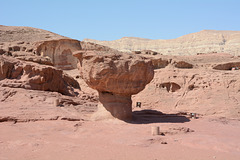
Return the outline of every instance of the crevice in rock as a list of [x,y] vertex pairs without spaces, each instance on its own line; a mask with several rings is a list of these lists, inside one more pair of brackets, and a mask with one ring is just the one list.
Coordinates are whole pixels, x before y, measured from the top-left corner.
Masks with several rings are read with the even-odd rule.
[[62,118],[61,119],[61,120],[74,121],[84,121],[84,119],[78,118],[64,117]]
[[105,91],[100,92],[103,94],[109,94],[113,95],[113,93],[111,92]]
[[180,89],[181,89],[181,86],[176,83],[172,82],[165,82],[167,83],[162,83],[157,86],[160,88],[167,88],[165,89],[169,92],[175,92]]

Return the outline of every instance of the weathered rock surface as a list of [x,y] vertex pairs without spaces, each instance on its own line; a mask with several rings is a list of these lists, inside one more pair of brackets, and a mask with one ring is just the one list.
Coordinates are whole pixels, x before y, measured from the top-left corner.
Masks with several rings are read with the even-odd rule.
[[46,56],[45,57],[32,55],[21,55],[23,56],[18,56],[15,58],[21,60],[25,61],[34,62],[40,64],[48,65],[53,66],[53,63],[52,63],[50,58]]
[[127,120],[131,119],[132,113],[132,106],[131,95],[136,94],[145,88],[146,84],[148,84],[152,79],[154,74],[153,69],[152,63],[144,58],[139,56],[120,53],[121,52],[111,52],[81,51],[77,51],[73,53],[79,60],[79,68],[81,76],[90,87],[97,90],[99,94],[99,100],[100,102],[99,107],[99,111],[107,110],[115,117],[123,120]]
[[[143,91],[133,97],[133,103],[135,107],[137,102],[142,102],[142,109],[156,109],[165,112],[169,112],[180,111],[197,113],[201,115],[225,117],[239,119],[240,115],[240,93],[239,95],[240,87],[240,70],[232,70],[233,67],[240,67],[240,58],[232,56],[228,54],[219,54],[206,54],[194,56],[157,56],[156,59],[160,59],[169,62],[166,66],[155,69],[155,74],[153,80],[146,87]],[[186,64],[192,64],[192,68],[184,65]],[[181,67],[177,67],[176,64],[181,64]]]
[[78,62],[77,58],[72,55],[73,52],[79,50],[87,50],[106,51],[114,51],[113,49],[103,46],[87,42],[81,42],[77,40],[69,39],[61,39],[57,40],[53,40],[40,42],[35,44],[35,49],[34,49],[37,55],[45,57],[50,57],[54,66],[61,69],[68,70],[77,68],[77,62]]
[[178,68],[184,68],[188,69],[193,68],[193,65],[184,61],[178,61],[180,62],[176,62],[175,67]]
[[82,42],[62,36],[56,34],[51,32],[40,29],[28,27],[4,26],[0,26],[0,55],[5,55],[17,57],[22,60],[31,61],[42,64],[52,65],[60,69],[66,70],[75,69],[77,68],[77,58],[73,57],[72,53],[77,50],[90,50],[105,51],[114,50],[107,47],[87,42]]
[[78,40],[68,39],[61,39],[57,40],[54,40],[39,42],[39,44],[36,44],[36,54],[40,56],[45,56],[50,57],[54,66],[61,69],[72,69],[77,68],[77,60],[76,58],[72,56],[72,53],[77,50],[81,50],[81,46]]
[[195,33],[188,34],[175,39],[165,40],[154,40],[141,38],[129,37],[125,37],[118,40],[108,41],[101,41],[89,39],[83,39],[87,42],[92,42],[98,44],[106,46],[122,51],[126,51],[130,52],[133,51],[150,50],[158,52],[165,55],[194,55],[202,53],[223,53],[223,52],[232,54],[233,55],[240,55],[240,45],[239,47],[240,39],[240,31],[228,31],[206,30],[202,30],[202,31]]
[[77,94],[77,91],[75,94],[75,89],[80,89],[78,82],[71,77],[63,73],[63,71],[50,66],[36,64],[36,63],[22,61],[17,59],[6,56],[0,56],[0,86],[3,87],[23,88],[28,89],[47,91],[53,91],[61,93],[66,95],[70,95],[73,96]]

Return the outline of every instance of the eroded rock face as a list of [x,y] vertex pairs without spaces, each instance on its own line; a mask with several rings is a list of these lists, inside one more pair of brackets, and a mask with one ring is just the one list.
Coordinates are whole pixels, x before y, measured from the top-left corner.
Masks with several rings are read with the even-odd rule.
[[154,67],[154,69],[156,69],[165,68],[170,62],[170,61],[165,59],[159,58],[155,59],[152,59],[152,63]]
[[[239,119],[240,115],[240,106],[239,108],[240,100],[240,70],[236,69],[240,67],[240,57],[232,56],[229,54],[206,54],[194,56],[161,56],[161,58],[172,62],[164,68],[156,69],[153,80],[139,94],[132,96],[133,105],[137,102],[141,102],[141,109],[153,109],[160,110],[163,112],[172,112],[181,111],[206,115],[233,118]],[[193,65],[193,68],[186,68],[186,64],[181,62],[186,62]],[[177,63],[181,64],[181,68],[176,66]]]
[[32,56],[24,55],[22,56],[16,57],[16,59],[22,60],[26,61],[33,62],[40,64],[48,65],[53,66],[53,65],[50,58],[46,56],[45,57],[39,56]]
[[77,59],[72,56],[72,53],[77,50],[80,50],[81,48],[79,41],[71,39],[62,39],[58,40],[53,40],[41,42],[40,43],[39,45],[36,45],[37,47],[36,51],[37,55],[43,56],[47,56],[51,58],[53,63],[55,67],[62,69],[72,69],[76,68],[77,64]]
[[83,42],[59,35],[45,30],[34,28],[28,27],[6,26],[0,26],[0,55],[12,56],[22,60],[34,62],[47,65],[52,65],[59,69],[65,70],[69,70],[76,69],[78,60],[72,54],[74,51],[81,50],[109,51],[114,49],[100,45],[88,42]]
[[50,66],[42,65],[37,64],[32,62],[27,62],[19,60],[6,56],[0,56],[0,86],[5,87],[21,88],[37,90],[48,91],[53,91],[72,96],[73,96],[77,94],[73,91],[76,89],[80,89],[78,82],[71,77],[63,73],[63,71]]
[[[151,81],[154,75],[153,66],[151,61],[139,56],[133,55],[124,54],[120,52],[92,51],[78,51],[74,52],[74,56],[79,59],[79,68],[81,76],[90,87],[97,90],[99,94],[99,110],[103,111],[104,110],[110,112],[112,116],[123,120],[127,120],[131,119],[132,115],[132,106],[131,95],[136,94],[143,90],[147,84]],[[106,112],[99,116],[104,116]]]

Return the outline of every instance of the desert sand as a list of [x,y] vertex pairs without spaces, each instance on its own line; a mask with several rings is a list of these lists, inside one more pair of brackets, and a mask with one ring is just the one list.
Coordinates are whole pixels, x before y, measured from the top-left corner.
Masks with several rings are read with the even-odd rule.
[[[138,159],[142,160],[149,159],[159,160],[168,159],[172,160],[176,159],[197,160],[205,159],[232,160],[237,160],[240,156],[240,134],[239,121],[222,119],[210,118],[206,117],[197,119],[189,119],[181,117],[168,115],[162,116],[156,116],[149,114],[146,119],[151,120],[145,123],[141,121],[134,121],[131,123],[120,122],[119,120],[99,121],[87,121],[83,120],[77,121],[51,120],[19,123],[5,122],[0,124],[1,130],[0,149],[1,160],[13,160],[17,159],[21,160],[70,159],[68,160],[81,159],[87,159],[91,160],[96,159],[117,159],[121,160],[128,159]],[[164,135],[151,136],[151,126],[160,126],[160,130]],[[188,122],[183,122],[184,119]]]

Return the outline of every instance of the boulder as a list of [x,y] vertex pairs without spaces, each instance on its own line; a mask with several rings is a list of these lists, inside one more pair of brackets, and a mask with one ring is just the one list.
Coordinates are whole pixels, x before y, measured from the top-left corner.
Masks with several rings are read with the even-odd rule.
[[237,69],[238,70],[240,66],[240,62],[229,62],[227,63],[221,64],[217,64],[217,65],[213,67],[213,69],[220,70],[235,70],[236,67]]
[[159,58],[155,59],[152,59],[152,63],[154,67],[154,69],[156,69],[165,68],[171,61],[171,60]]
[[131,55],[126,53],[122,53],[117,51],[113,52],[113,51],[108,52],[106,51],[77,51],[72,54],[79,59],[78,66],[81,76],[86,83],[92,88],[98,91],[99,95],[99,103],[98,107],[99,111],[99,115],[95,119],[107,118],[105,117],[112,116],[122,120],[131,120],[132,116],[132,103],[131,96],[138,93],[143,90],[148,83],[152,80],[154,75],[153,66],[151,60],[135,55]]
[[187,62],[183,61],[178,61],[180,62],[176,62],[175,66],[176,68],[189,69],[193,68],[193,65]]

